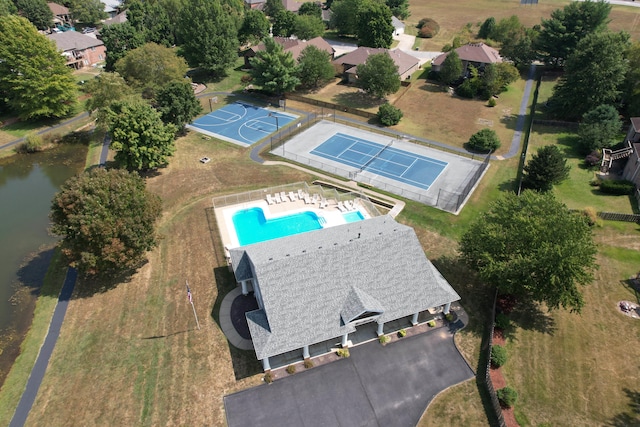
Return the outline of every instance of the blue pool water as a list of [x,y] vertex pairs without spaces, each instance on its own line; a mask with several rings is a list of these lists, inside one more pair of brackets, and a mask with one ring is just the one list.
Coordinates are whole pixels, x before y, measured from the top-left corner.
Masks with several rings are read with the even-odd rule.
[[297,214],[266,220],[262,208],[252,208],[239,211],[234,214],[232,219],[240,245],[242,246],[305,232],[321,229],[321,219],[314,212],[304,212]]
[[360,221],[365,219],[361,212],[357,211],[353,211],[355,212],[351,212],[343,214],[343,216],[346,222],[349,223]]

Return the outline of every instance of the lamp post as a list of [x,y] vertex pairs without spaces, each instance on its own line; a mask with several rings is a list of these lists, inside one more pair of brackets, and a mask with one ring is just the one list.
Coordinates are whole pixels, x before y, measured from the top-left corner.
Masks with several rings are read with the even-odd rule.
[[[267,115],[270,117],[274,117],[276,121],[276,133],[280,132],[279,131],[279,125],[278,116],[276,114],[270,113]],[[271,146],[271,150],[273,150],[273,146]],[[283,148],[283,155],[284,153],[284,146]]]

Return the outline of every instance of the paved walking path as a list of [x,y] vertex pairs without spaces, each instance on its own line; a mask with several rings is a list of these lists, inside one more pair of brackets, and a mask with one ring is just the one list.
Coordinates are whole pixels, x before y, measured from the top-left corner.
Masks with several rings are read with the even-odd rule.
[[[88,117],[89,115],[88,113],[84,112],[68,120],[62,122],[56,125],[42,129],[36,133],[39,135],[55,130],[59,128],[67,125],[84,118]],[[0,150],[14,146],[20,143],[25,141],[26,137],[22,137],[0,146]]]
[[529,100],[534,79],[536,66],[531,64],[520,106],[514,134],[508,153],[503,156],[495,156],[496,159],[500,160],[516,156],[521,150],[521,143],[523,131],[527,114],[527,109],[529,104]]
[[[65,281],[59,295],[58,300],[51,319],[48,331],[31,372],[24,391],[11,421],[9,427],[21,427],[25,425],[27,418],[35,400],[46,371],[51,356],[57,342],[70,299],[74,289],[77,277],[77,271],[73,268],[69,267],[66,274]],[[100,158],[100,166],[104,166],[107,158],[110,139],[107,134],[103,141],[103,146]]]

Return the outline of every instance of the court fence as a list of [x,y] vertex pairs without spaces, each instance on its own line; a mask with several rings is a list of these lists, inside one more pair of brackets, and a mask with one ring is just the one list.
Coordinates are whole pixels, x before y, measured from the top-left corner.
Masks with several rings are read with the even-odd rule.
[[358,199],[360,206],[368,213],[370,217],[376,217],[382,215],[376,207],[364,193],[360,191],[354,190],[347,192],[338,191],[335,187],[327,187],[317,184],[310,185],[305,182],[300,182],[283,185],[228,195],[213,197],[212,202],[214,209],[232,205],[236,205],[258,201],[267,199],[267,195],[274,194],[279,194],[283,192],[287,195],[291,192],[297,194],[299,189],[307,193],[313,199],[314,197],[326,199],[330,204]]
[[338,111],[349,113],[355,115],[369,119],[373,118],[377,118],[377,114],[346,106],[341,105],[323,101],[314,99],[291,93],[287,93],[285,98],[295,101],[306,103],[312,105],[318,106],[330,110],[334,111],[333,115],[336,116],[335,112]]

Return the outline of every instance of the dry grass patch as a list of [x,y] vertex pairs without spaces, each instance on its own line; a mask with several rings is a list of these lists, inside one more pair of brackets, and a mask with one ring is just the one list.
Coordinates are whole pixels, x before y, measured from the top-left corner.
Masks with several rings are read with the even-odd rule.
[[475,380],[470,380],[448,389],[439,394],[431,403],[418,424],[418,427],[437,427],[445,425],[472,427],[487,427],[487,420],[477,388]]

